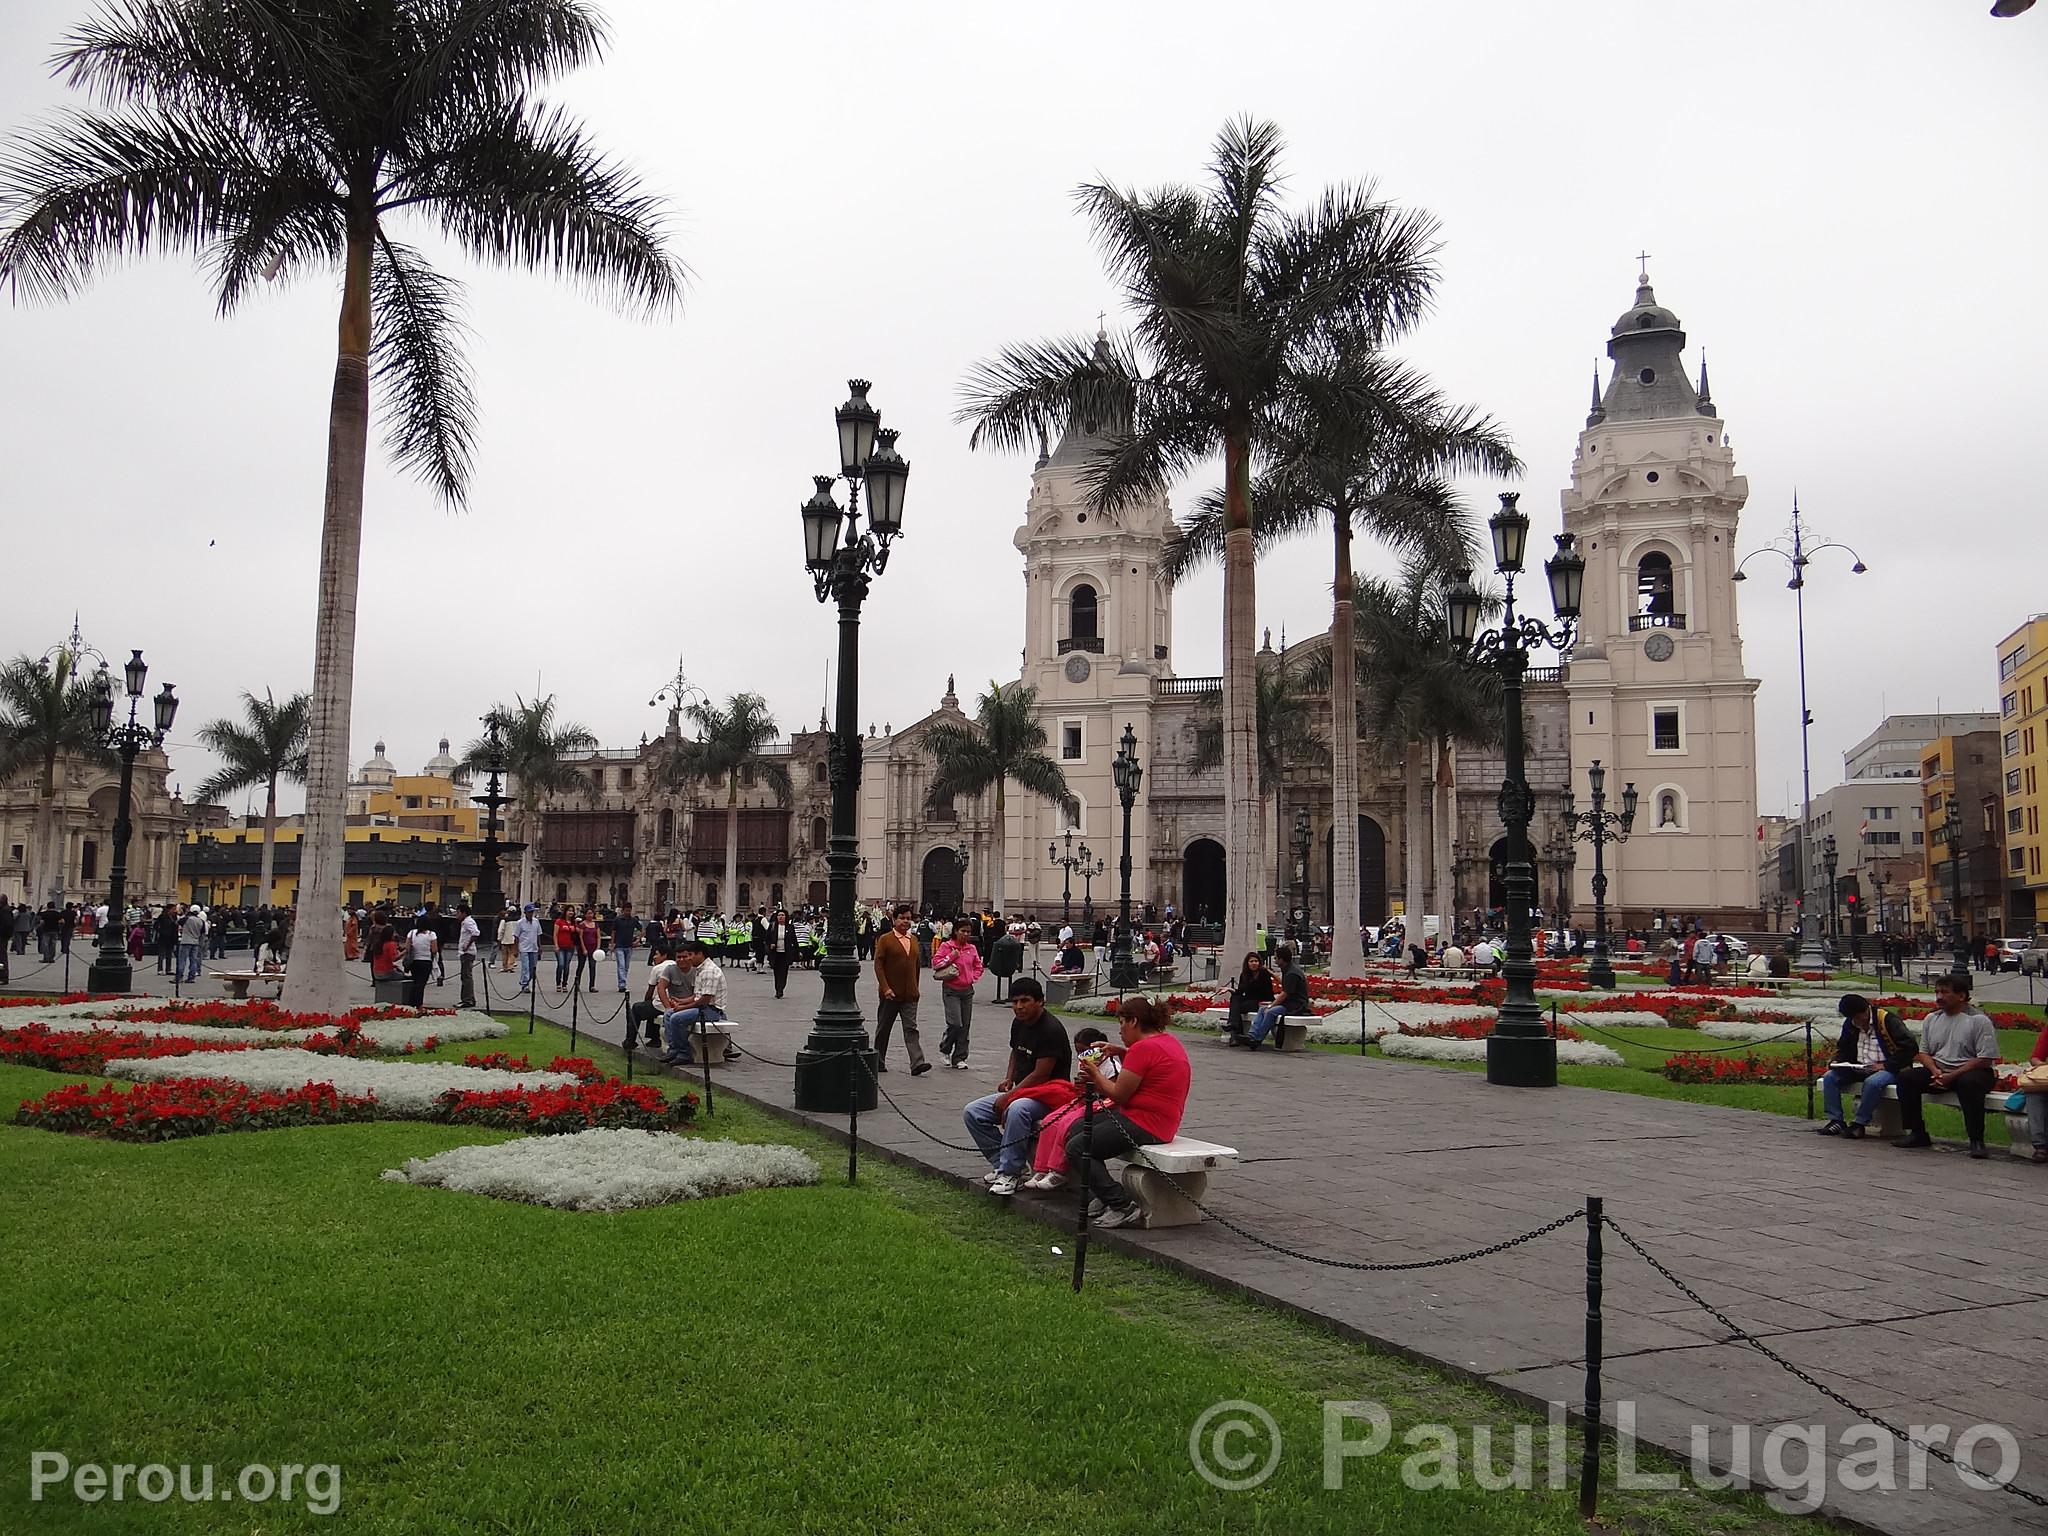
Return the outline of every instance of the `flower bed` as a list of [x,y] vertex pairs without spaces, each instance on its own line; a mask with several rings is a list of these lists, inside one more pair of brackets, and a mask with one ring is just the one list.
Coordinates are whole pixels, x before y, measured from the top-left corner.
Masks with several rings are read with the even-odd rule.
[[[1484,1061],[1487,1049],[1485,1039],[1446,1038],[1426,1035],[1390,1034],[1379,1039],[1380,1050],[1385,1056],[1438,1061]],[[1627,1064],[1619,1054],[1605,1046],[1581,1040],[1560,1040],[1557,1045],[1557,1059],[1561,1065],[1584,1066],[1621,1066]]]
[[[1402,1036],[1432,1038],[1485,1039],[1494,1032],[1497,1020],[1494,1015],[1480,1015],[1414,1026],[1402,1025],[1397,1029]],[[1584,1038],[1573,1031],[1560,1025],[1554,1037],[1560,1040],[1578,1040]]]
[[101,1075],[109,1061],[181,1056],[210,1051],[242,1051],[256,1048],[258,1042],[196,1038],[134,1030],[93,1029],[89,1031],[53,1030],[39,1022],[29,1022],[19,1027],[0,1027],[0,1062],[62,1073]]
[[1810,1056],[1805,1052],[1761,1057],[1749,1052],[1741,1055],[1694,1053],[1680,1053],[1664,1062],[1663,1075],[1672,1082],[1690,1084],[1753,1084],[1802,1086],[1827,1068],[1832,1050],[1819,1049]]
[[368,1097],[341,1095],[330,1084],[306,1083],[292,1088],[259,1090],[237,1083],[188,1078],[121,1089],[108,1084],[95,1090],[82,1084],[69,1085],[17,1107],[15,1124],[65,1133],[97,1135],[123,1141],[154,1142],[229,1131],[249,1131],[368,1120],[377,1116],[379,1107]]
[[395,1052],[426,1048],[445,1040],[460,1041],[503,1038],[510,1026],[476,1010],[413,1013],[409,1010],[357,1009],[341,1015],[287,1014],[262,1001],[243,1003],[209,1003],[174,1005],[86,1004],[44,1009],[35,1021],[52,1030],[84,1031],[111,1028],[198,1040],[232,1040],[267,1045],[295,1045],[311,1049],[349,1051],[359,1042],[366,1052]]
[[105,1002],[115,1000],[119,994],[68,993],[54,999],[30,996],[16,997],[0,997],[0,1009],[27,1007],[69,1007],[92,1002]]
[[628,1084],[615,1078],[594,1081],[575,1081],[564,1087],[442,1093],[431,1118],[451,1123],[548,1135],[572,1134],[594,1128],[627,1129],[646,1132],[679,1129],[693,1120],[698,1100],[689,1092],[670,1102],[650,1084]]
[[[1698,1032],[1711,1038],[1735,1042],[1783,1041],[1787,1043],[1804,1041],[1808,1018],[1796,1016],[1788,1018],[1782,1016],[1774,1019],[1715,1020],[1702,1023]],[[1821,1029],[1816,1020],[1813,1035],[1816,1041],[1831,1037],[1835,1031]]]
[[816,1184],[820,1173],[815,1161],[792,1147],[698,1140],[637,1130],[595,1129],[558,1137],[458,1148],[384,1172],[383,1180],[432,1186],[579,1211],[619,1211],[762,1188]]
[[242,1083],[252,1088],[283,1090],[309,1083],[327,1083],[344,1096],[374,1096],[383,1111],[402,1118],[430,1118],[444,1093],[571,1087],[579,1081],[572,1073],[520,1073],[464,1067],[448,1063],[412,1063],[319,1054],[296,1048],[108,1062],[108,1075],[143,1081],[201,1078]]

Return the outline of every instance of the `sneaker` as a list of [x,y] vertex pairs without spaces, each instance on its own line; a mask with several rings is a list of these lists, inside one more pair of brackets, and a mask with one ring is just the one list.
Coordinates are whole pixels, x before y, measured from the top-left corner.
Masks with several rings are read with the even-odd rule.
[[1985,1160],[1988,1156],[1988,1151],[1985,1143],[1980,1140],[1969,1143],[1968,1157],[1973,1160]]
[[954,1068],[958,1070],[970,1070],[970,1063],[966,1058],[962,1057],[954,1060],[949,1064]]
[[988,1186],[990,1194],[1000,1197],[1009,1197],[1014,1195],[1019,1187],[1019,1181],[1014,1175],[1000,1174]]
[[1088,1207],[1088,1217],[1091,1222],[1098,1221],[1108,1211],[1105,1204],[1100,1198],[1091,1198]]
[[1110,1208],[1094,1223],[1104,1229],[1127,1227],[1145,1228],[1147,1215],[1142,1207],[1134,1202],[1128,1205]]
[[1050,1178],[1049,1172],[1038,1172],[1023,1180],[1019,1188],[1034,1191],[1043,1191],[1054,1187],[1046,1181]]
[[995,1171],[992,1170],[982,1176],[982,1182],[986,1185],[992,1186],[1003,1176]]
[[1846,1136],[1847,1128],[1844,1122],[1838,1119],[1830,1119],[1817,1129],[1817,1134],[1824,1136]]
[[911,1068],[911,1075],[915,1077],[920,1076],[932,1070],[932,1063],[927,1060],[918,1063]]
[[1854,1122],[1847,1127],[1846,1134],[1853,1139],[1861,1139],[1867,1136],[1868,1128],[1867,1124],[1862,1122]]
[[1924,1131],[1910,1132],[1894,1139],[1894,1146],[1903,1149],[1913,1148],[1917,1149],[1932,1147],[1931,1135]]
[[1041,1176],[1041,1181],[1038,1187],[1047,1191],[1053,1191],[1065,1187],[1069,1181],[1065,1175],[1056,1171],[1048,1171]]
[[2031,1161],[2038,1164],[2048,1164],[2048,1147],[2037,1146],[2033,1149]]

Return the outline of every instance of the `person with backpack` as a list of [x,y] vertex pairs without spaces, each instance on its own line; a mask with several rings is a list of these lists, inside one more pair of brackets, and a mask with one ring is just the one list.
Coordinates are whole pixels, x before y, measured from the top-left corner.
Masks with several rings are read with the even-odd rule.
[[[1837,1007],[1845,1022],[1836,1048],[1834,1062],[1821,1081],[1826,1120],[1817,1133],[1826,1136],[1864,1137],[1887,1088],[1913,1063],[1918,1044],[1896,1011],[1877,1007],[1858,994],[1842,996]],[[1854,1122],[1845,1122],[1842,1098],[1845,1085],[1861,1084]]]

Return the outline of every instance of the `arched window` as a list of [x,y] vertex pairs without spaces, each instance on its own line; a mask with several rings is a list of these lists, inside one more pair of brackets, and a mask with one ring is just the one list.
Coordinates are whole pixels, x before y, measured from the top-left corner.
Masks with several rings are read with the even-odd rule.
[[1095,589],[1086,583],[1074,587],[1070,596],[1070,636],[1076,640],[1092,640],[1098,638],[1098,601]]
[[752,906],[752,895],[750,883],[743,881],[738,883],[737,890],[737,910],[743,912]]
[[1667,619],[1675,614],[1675,587],[1672,561],[1666,553],[1653,550],[1643,556],[1638,568],[1639,613]]
[[829,826],[827,818],[820,816],[813,818],[811,837],[813,854],[821,856],[826,852],[829,838]]
[[657,827],[657,845],[666,849],[671,844],[674,832],[674,814],[671,808],[663,808],[659,815]]

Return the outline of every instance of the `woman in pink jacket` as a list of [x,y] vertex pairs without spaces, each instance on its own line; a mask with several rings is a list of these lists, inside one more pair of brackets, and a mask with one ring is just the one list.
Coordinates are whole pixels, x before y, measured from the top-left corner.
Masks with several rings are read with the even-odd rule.
[[939,1047],[940,1054],[947,1057],[956,1069],[966,1069],[974,986],[983,973],[984,965],[979,951],[968,935],[965,922],[952,924],[948,936],[939,942],[932,952],[932,974],[942,985],[945,1028]]

